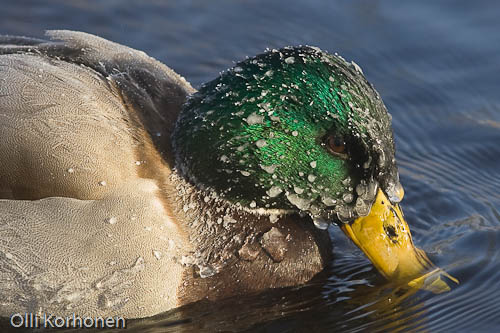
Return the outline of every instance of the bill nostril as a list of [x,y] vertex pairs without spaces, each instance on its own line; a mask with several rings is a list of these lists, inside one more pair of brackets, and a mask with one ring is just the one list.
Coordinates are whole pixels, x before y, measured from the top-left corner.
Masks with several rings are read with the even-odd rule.
[[400,227],[401,222],[397,213],[395,209],[391,206],[389,208],[393,215],[394,219],[394,224],[384,223],[384,230],[386,234],[394,244],[398,244],[399,235],[398,231]]
[[398,243],[398,235],[395,227],[391,225],[384,225],[384,230],[387,235],[395,245],[396,244]]
[[395,227],[390,225],[391,226],[387,226],[384,228],[387,235],[394,241],[394,238],[397,238],[398,235],[397,234]]

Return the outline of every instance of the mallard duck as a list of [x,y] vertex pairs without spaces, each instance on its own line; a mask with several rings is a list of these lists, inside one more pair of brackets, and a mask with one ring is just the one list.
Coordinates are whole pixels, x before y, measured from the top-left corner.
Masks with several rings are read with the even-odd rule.
[[398,176],[390,117],[378,93],[364,77],[360,67],[314,47],[302,46],[271,50],[240,62],[196,91],[184,78],[144,53],[86,33],[67,31],[48,31],[51,41],[21,37],[0,38],[0,177],[0,315],[7,316],[17,312],[35,312],[144,318],[204,298],[214,300],[233,295],[302,284],[321,272],[330,259],[331,245],[326,229],[335,223],[360,247],[384,277],[394,280],[406,279],[421,286],[422,276],[432,265],[423,252],[415,248],[398,204],[404,195]]

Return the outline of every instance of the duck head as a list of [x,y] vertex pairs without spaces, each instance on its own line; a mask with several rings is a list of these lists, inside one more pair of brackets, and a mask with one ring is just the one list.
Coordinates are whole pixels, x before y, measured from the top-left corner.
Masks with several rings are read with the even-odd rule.
[[189,98],[178,119],[173,135],[176,165],[181,174],[200,189],[214,192],[221,198],[239,207],[260,214],[286,214],[299,212],[310,216],[317,227],[324,229],[331,223],[336,223],[364,252],[382,274],[390,280],[407,280],[418,286],[427,285],[430,289],[448,288],[440,279],[434,279],[430,283],[421,277],[433,267],[424,252],[414,247],[409,229],[398,204],[403,196],[395,159],[395,150],[390,116],[379,95],[364,77],[360,68],[355,63],[347,63],[341,56],[333,56],[313,47],[300,46],[273,50],[241,62],[212,81],[202,86],[198,92]]

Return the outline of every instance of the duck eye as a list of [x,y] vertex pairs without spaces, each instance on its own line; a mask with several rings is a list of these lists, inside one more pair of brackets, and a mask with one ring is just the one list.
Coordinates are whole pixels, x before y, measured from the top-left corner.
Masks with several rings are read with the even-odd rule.
[[327,136],[325,141],[324,143],[328,151],[332,154],[338,156],[342,158],[347,158],[345,143],[345,141],[343,137],[339,135],[333,135],[333,134]]

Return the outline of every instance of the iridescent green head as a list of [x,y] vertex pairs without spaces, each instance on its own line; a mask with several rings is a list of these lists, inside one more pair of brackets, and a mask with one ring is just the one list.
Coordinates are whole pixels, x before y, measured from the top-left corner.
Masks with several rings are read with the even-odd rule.
[[215,191],[220,197],[249,209],[292,211],[302,211],[323,219],[348,221],[359,215],[367,215],[377,185],[390,192],[399,184],[394,158],[394,148],[390,117],[378,94],[366,80],[357,65],[348,63],[342,57],[330,55],[316,48],[302,46],[270,51],[241,62],[214,80],[202,86],[200,90],[189,99],[179,117],[173,136],[177,165],[183,175],[201,189]]

